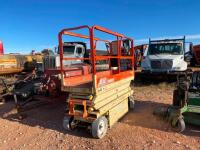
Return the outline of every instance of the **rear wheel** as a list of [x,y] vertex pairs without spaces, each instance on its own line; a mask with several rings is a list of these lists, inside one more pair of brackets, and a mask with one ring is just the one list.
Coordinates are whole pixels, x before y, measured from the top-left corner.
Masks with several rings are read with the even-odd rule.
[[5,103],[5,99],[1,97],[0,98],[0,105],[4,104]]
[[24,114],[20,113],[17,115],[17,119],[22,120],[26,118],[27,116],[27,114],[22,113]]
[[70,125],[72,121],[72,117],[66,116],[63,118],[63,128],[69,131],[72,130],[71,127],[71,125]]
[[178,118],[178,119],[175,125],[172,124],[173,120],[171,123],[171,125],[174,131],[181,133],[182,132],[185,130],[185,123],[183,118]]
[[104,116],[103,116],[99,118],[92,123],[92,136],[95,138],[101,139],[102,138],[106,135],[108,128],[108,121],[106,117]]

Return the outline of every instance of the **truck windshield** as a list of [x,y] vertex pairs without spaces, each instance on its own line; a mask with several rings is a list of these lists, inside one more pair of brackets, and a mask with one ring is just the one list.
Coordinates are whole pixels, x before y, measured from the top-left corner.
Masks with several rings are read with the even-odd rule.
[[64,53],[74,53],[75,49],[75,46],[64,46],[63,49]]
[[163,43],[159,44],[150,44],[149,47],[148,53],[149,55],[162,54],[168,54],[175,55],[179,55],[183,54],[183,48],[181,43]]

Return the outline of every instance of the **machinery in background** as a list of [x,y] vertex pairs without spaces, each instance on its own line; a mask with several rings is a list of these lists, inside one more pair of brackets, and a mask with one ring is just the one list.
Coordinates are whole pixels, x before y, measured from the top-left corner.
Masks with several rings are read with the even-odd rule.
[[195,71],[193,72],[185,72],[185,74],[182,74],[178,76],[177,85],[176,89],[174,90],[173,97],[173,102],[172,106],[160,108],[156,109],[154,113],[158,115],[166,117],[169,121],[171,126],[175,131],[180,132],[184,131],[185,129],[185,123],[193,124],[199,126],[200,124],[200,71]]
[[[7,90],[9,95],[11,92],[13,96],[15,101],[18,114],[20,118],[22,117],[24,112],[29,110],[33,108],[41,106],[43,104],[48,104],[54,102],[61,101],[65,101],[67,97],[68,93],[62,91],[61,88],[61,81],[60,58],[60,54],[59,56],[60,51],[59,48],[57,54],[55,54],[50,50],[46,49],[42,51],[43,55],[42,64],[42,71],[41,73],[41,68],[37,68],[31,73],[27,76],[25,76],[22,80],[18,80],[12,87],[12,89],[10,88],[12,90]],[[86,52],[86,44],[82,42],[69,42],[63,44],[64,54],[65,57],[70,57],[68,58],[74,57],[82,59],[87,55]],[[75,60],[65,61],[64,65],[66,69],[66,75],[69,77],[77,76],[82,74],[82,70],[79,64],[83,64],[83,65],[87,66],[87,64],[84,64],[83,60],[77,61]],[[7,87],[9,86],[4,86]]]
[[35,69],[36,66],[42,63],[42,58],[43,56],[39,54],[40,55],[29,55],[11,54],[5,54],[0,56],[0,75],[10,74],[14,74],[22,72],[22,71],[29,72]]
[[[9,95],[15,95],[15,101],[19,109],[33,101],[33,99],[39,99],[35,96],[44,96],[47,98],[54,98],[62,95],[61,88],[61,79],[60,64],[60,60],[59,49],[57,54],[54,54],[50,49],[46,49],[42,51],[42,56],[41,54],[21,55],[2,55],[5,62],[5,57],[7,56],[10,63],[14,65],[21,60],[21,66],[18,67],[21,69],[14,72],[14,67],[11,67],[12,70],[6,74],[12,73],[17,73],[22,71],[22,70],[27,72],[24,74],[17,75],[16,81],[11,83],[6,79],[1,77],[1,85],[3,86],[3,90],[1,93],[1,99]],[[72,57],[83,58],[86,52],[86,44],[82,42],[71,42],[67,43],[64,43],[64,57]],[[80,74],[82,72],[75,66],[74,68],[70,68],[70,65],[84,62],[82,61],[71,60],[73,61],[68,61],[65,65],[68,69],[68,76],[72,76]],[[15,58],[19,58],[18,62]],[[18,100],[22,99],[22,103]],[[3,70],[5,71],[5,67]]]
[[14,54],[2,54],[4,55],[0,55],[0,84],[1,88],[0,95],[0,102],[4,103],[8,96],[12,96],[14,91],[17,87],[23,83],[27,83],[27,85],[29,80],[27,80],[31,75],[35,76],[36,73],[34,72],[37,72],[37,74],[41,74],[43,67],[43,55],[41,54],[32,54],[28,55]]
[[41,66],[43,61],[43,55],[41,54],[28,55],[16,54],[2,54],[4,55],[0,55],[0,76],[9,75],[13,75],[19,73],[23,72],[22,71],[26,72],[30,72],[36,68],[37,66]]
[[142,62],[141,66],[142,72],[151,73],[167,73],[167,74],[171,73],[175,73],[182,72],[187,70],[187,63],[184,59],[185,47],[185,37],[181,39],[176,39],[156,40],[149,40],[149,45],[148,49],[147,54]]
[[20,75],[13,77],[10,78],[0,77],[0,84],[1,88],[0,95],[0,102],[1,104],[5,103],[7,98],[11,99],[11,95],[12,97],[13,95],[14,90],[18,88],[19,86],[22,87],[23,85],[25,89],[27,87],[24,85],[28,84],[28,80],[35,76],[35,73],[31,72],[31,73],[20,74]]
[[147,52],[148,46],[147,44],[141,44],[143,45],[139,45],[134,47],[135,59],[135,70],[138,70],[136,69],[141,67],[141,64],[143,60],[144,59]]
[[200,65],[200,45],[196,45],[192,46],[190,51],[189,52],[191,56],[190,62],[190,66],[193,66],[191,67],[195,66]]
[[43,62],[43,57],[50,54],[50,50],[44,50],[40,53],[35,53],[34,49],[30,54],[22,54],[16,53],[4,54],[3,44],[0,40],[0,77],[5,76],[7,77],[10,76],[21,73],[22,72],[30,72],[37,68],[38,71],[39,67],[42,72]]

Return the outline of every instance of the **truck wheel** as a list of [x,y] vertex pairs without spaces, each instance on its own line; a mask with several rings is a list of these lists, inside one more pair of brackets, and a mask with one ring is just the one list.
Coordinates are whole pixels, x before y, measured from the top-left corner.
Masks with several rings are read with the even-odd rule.
[[69,131],[71,130],[71,124],[70,126],[72,119],[72,117],[65,116],[63,119],[63,128]]
[[95,138],[101,139],[102,138],[105,136],[108,129],[108,121],[106,117],[104,116],[103,116],[99,118],[92,123],[92,136]]
[[27,114],[23,113],[18,113],[16,117],[17,117],[18,120],[22,120],[26,118],[27,116]]
[[178,118],[177,123],[174,125],[176,126],[172,125],[172,122],[171,125],[174,131],[181,133],[182,132],[185,130],[185,123],[183,119],[184,118]]
[[128,102],[129,110],[133,110],[135,105],[135,102],[133,96],[129,96],[128,98]]
[[0,105],[6,104],[5,103],[5,99],[1,97],[0,98]]

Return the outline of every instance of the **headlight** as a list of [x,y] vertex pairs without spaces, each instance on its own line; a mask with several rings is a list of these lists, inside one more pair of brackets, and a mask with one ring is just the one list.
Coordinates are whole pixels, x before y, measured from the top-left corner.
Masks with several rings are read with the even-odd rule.
[[25,98],[29,97],[28,96],[28,94],[26,93],[22,93],[22,97]]

